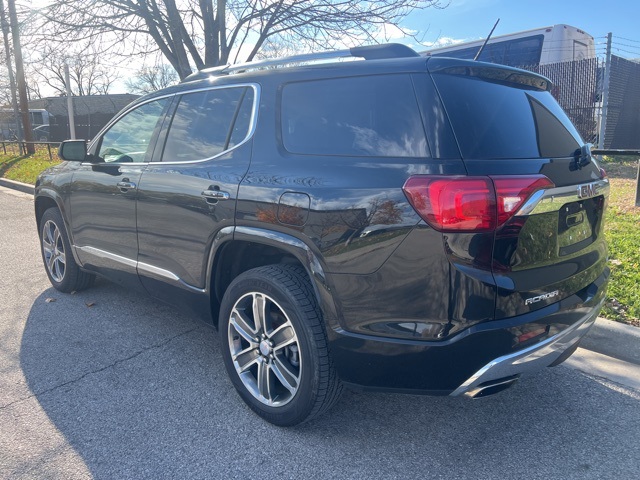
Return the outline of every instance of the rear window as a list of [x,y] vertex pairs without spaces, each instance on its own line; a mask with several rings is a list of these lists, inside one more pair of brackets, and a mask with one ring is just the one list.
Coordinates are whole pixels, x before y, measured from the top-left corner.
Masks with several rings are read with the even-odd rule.
[[564,112],[549,92],[520,86],[491,81],[485,78],[446,74],[432,74],[440,93],[464,158],[503,159],[516,159],[572,156],[574,152],[583,143],[578,133]]
[[323,155],[402,157],[427,157],[427,143],[417,102],[410,77],[406,75],[378,75],[380,76],[355,77],[293,83],[285,85],[282,94],[282,137],[286,150],[293,153]]

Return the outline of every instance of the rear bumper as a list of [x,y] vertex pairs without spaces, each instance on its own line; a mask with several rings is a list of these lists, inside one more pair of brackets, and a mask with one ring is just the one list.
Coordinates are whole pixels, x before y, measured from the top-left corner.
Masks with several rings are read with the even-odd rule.
[[[485,389],[500,389],[499,385],[507,386],[520,375],[560,363],[570,355],[594,322],[604,302],[609,273],[607,268],[594,282],[575,294],[556,303],[520,316],[476,324],[446,340],[440,341],[405,340],[330,329],[328,333],[331,351],[338,374],[344,383],[358,389],[439,395],[457,395],[480,396]],[[545,330],[544,334],[528,339],[525,333]]]
[[557,365],[566,359],[574,351],[582,337],[587,333],[595,321],[604,301],[604,298],[598,307],[584,315],[582,319],[561,332],[537,344],[514,353],[497,358],[493,360],[479,370],[450,394],[454,396],[464,395],[472,398],[480,395],[488,389],[512,383],[520,374],[537,371],[549,366]]

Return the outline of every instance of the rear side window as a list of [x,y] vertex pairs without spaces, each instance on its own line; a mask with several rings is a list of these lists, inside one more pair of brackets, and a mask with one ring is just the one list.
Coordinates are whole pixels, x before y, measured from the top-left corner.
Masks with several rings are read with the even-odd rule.
[[475,159],[516,159],[572,156],[574,152],[582,143],[581,138],[564,112],[549,92],[493,81],[483,78],[446,74],[433,74],[434,80],[440,93],[464,158]]
[[410,77],[405,75],[380,75],[365,77],[355,77],[293,83],[285,85],[282,94],[282,136],[285,149],[291,153],[321,155],[401,157],[427,157],[427,144],[417,102]]
[[168,162],[201,160],[213,157],[229,149],[244,140],[248,134],[253,101],[253,89],[244,87],[224,88],[185,94],[181,98],[173,118],[168,134],[162,160]]

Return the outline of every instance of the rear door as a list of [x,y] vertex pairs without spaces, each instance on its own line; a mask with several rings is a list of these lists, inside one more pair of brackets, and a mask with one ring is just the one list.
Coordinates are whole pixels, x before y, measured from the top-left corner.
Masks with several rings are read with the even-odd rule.
[[138,191],[137,210],[137,241],[139,245],[138,270],[142,283],[155,296],[165,298],[167,285],[174,285],[190,291],[204,291],[207,284],[208,256],[217,233],[233,226],[238,185],[248,168],[251,156],[250,137],[255,125],[258,86],[244,85],[212,88],[185,93],[176,99],[177,105],[168,129],[161,133],[155,161],[150,163],[142,175]]
[[[432,66],[433,78],[444,103],[469,175],[490,177],[497,192],[499,221],[494,236],[491,270],[497,285],[496,318],[519,315],[553,303],[585,289],[605,272],[607,252],[603,234],[603,214],[609,187],[603,172],[585,149],[577,156],[583,143],[567,116],[548,91],[548,82],[543,78],[512,70],[486,67],[481,64],[460,66],[436,64]],[[518,185],[530,185],[530,189],[521,189]]]

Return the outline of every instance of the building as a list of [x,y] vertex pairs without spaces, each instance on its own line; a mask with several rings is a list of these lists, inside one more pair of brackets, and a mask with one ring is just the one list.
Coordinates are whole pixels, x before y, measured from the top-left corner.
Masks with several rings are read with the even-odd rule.
[[[75,129],[77,138],[90,139],[97,134],[102,127],[121,110],[138,97],[138,95],[128,94],[108,94],[104,95],[73,96],[73,100]],[[49,141],[60,141],[70,138],[69,122],[66,96],[50,97],[29,101],[29,109],[44,109],[49,113],[50,135]]]

